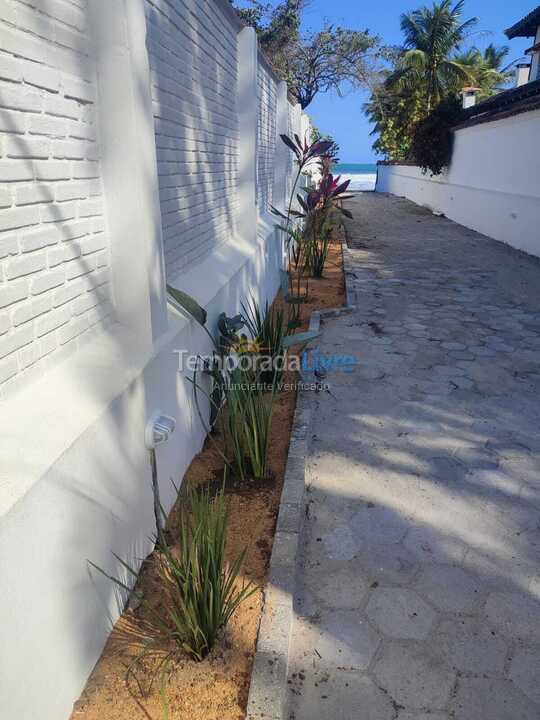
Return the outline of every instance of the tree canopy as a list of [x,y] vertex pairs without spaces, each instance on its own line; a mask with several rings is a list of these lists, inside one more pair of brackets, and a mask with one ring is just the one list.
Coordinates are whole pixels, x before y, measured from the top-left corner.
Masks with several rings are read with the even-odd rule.
[[[427,147],[429,133],[434,131],[438,123],[446,123],[456,115],[457,100],[464,87],[471,86],[478,88],[481,100],[497,91],[509,78],[508,68],[502,67],[509,48],[490,45],[483,51],[475,47],[466,50],[462,49],[477,21],[475,17],[463,19],[464,1],[440,0],[429,6],[425,6],[401,15],[400,23],[403,36],[402,46],[386,49],[386,66],[371,89],[371,97],[363,108],[374,125],[373,134],[378,135],[373,146],[376,151],[393,160],[415,160],[415,149]],[[422,138],[415,144],[415,132],[421,126]],[[433,165],[440,171],[443,153]],[[445,141],[444,147],[451,150],[451,143]],[[444,107],[438,114],[437,107],[444,102]]]
[[[456,61],[466,69],[472,85],[478,89],[478,99],[485,99],[511,79],[513,72],[502,65],[509,52],[509,48],[505,46],[497,47],[493,44],[490,44],[482,51],[475,47],[456,55]],[[462,86],[454,88],[459,92]]]
[[288,83],[289,88],[304,110],[318,94],[333,90],[340,94],[365,82],[369,69],[369,54],[378,47],[378,39],[367,30],[353,30],[328,24],[314,33],[301,33],[302,12],[310,0],[285,0],[274,7],[255,0],[251,0],[251,7],[237,11],[245,22],[254,27],[258,35],[260,47],[271,61],[277,73]]
[[435,3],[430,7],[425,6],[411,12],[402,14],[400,20],[400,25],[404,36],[403,51],[399,58],[395,73],[391,81],[398,87],[408,89],[422,87],[425,95],[427,113],[458,85],[462,86],[470,82],[471,77],[466,66],[461,63],[454,55],[461,47],[469,31],[477,22],[477,17],[462,21],[464,0],[460,0],[452,7],[451,0],[442,0],[439,4]]

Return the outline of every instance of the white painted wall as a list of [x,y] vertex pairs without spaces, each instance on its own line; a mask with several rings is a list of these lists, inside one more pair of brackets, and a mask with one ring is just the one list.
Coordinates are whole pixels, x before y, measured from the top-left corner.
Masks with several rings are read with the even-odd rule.
[[538,141],[540,130],[540,110],[461,129],[456,132],[452,162],[448,171],[439,176],[424,175],[418,167],[403,165],[379,165],[376,190],[403,196],[444,215],[457,222],[533,255],[540,256],[540,145]]
[[148,33],[147,42],[150,62],[153,109],[155,124],[165,260],[167,276],[171,278],[210,251],[215,246],[228,240],[234,231],[234,218],[237,207],[236,189],[238,166],[238,119],[236,94],[230,90],[237,85],[237,40],[238,24],[214,0],[200,0],[196,6],[188,0],[145,0]]
[[277,104],[277,83],[272,71],[263,55],[259,53],[258,61],[257,84],[258,113],[257,122],[257,204],[261,212],[267,212],[273,202],[274,164],[278,138],[276,132]]
[[99,161],[100,151],[96,133],[96,83],[94,49],[86,40],[87,20],[84,2],[77,6],[45,0],[39,4],[40,12],[29,4],[5,2],[0,5],[0,131],[2,138],[0,153],[0,294],[0,386],[3,393],[14,391],[76,351],[91,330],[109,323],[112,313],[110,275],[109,241],[104,214],[102,171]]
[[[75,344],[67,357],[60,355],[34,375],[23,373],[0,403],[0,718],[8,720],[67,720],[124,602],[112,584],[88,568],[88,559],[114,574],[122,573],[111,552],[137,563],[151,548],[148,539],[153,529],[149,463],[143,440],[145,422],[156,408],[176,417],[179,425],[171,441],[157,451],[162,495],[167,509],[175,502],[171,479],[178,483],[205,436],[191,401],[191,386],[177,370],[176,350],[208,352],[208,339],[200,329],[166,303],[165,281],[194,295],[208,311],[212,329],[221,310],[233,315],[248,296],[272,300],[278,288],[283,253],[265,203],[283,208],[291,171],[290,155],[272,134],[289,131],[301,133],[308,126],[298,107],[290,107],[285,86],[259,65],[255,33],[241,26],[226,0],[42,0],[38,3],[7,0],[0,6],[0,77],[0,97],[7,98],[6,128],[0,161],[0,248],[3,252],[0,269],[0,350],[20,371],[21,353],[13,339],[21,326],[39,349],[42,342],[37,323],[56,314],[55,299],[72,284],[80,290],[58,307],[69,309],[69,321],[50,331],[60,345],[61,329],[94,315],[86,297],[100,296],[98,307],[115,307],[109,321],[85,332],[90,342]],[[51,297],[50,314],[15,323],[35,301],[32,286],[60,268],[64,282],[35,296]],[[7,151],[20,139],[43,157],[10,157]],[[89,259],[94,263],[82,283],[68,269]],[[50,263],[56,252],[79,246],[80,254]],[[107,293],[87,280],[107,270]],[[11,277],[11,269],[35,256],[25,275]],[[33,234],[50,238],[50,245],[33,247],[28,239]],[[56,147],[70,150],[85,157],[55,157]],[[80,53],[67,45],[77,42],[84,48],[85,63],[78,64]],[[57,236],[75,226],[86,230],[68,237]],[[65,212],[70,202],[68,217],[51,218],[51,209]],[[78,138],[82,126],[91,136]],[[25,193],[29,204],[16,203]],[[41,38],[42,27],[52,34]]]

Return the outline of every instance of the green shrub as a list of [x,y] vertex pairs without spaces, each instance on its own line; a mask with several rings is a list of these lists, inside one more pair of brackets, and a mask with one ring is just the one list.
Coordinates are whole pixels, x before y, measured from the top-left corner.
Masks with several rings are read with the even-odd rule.
[[330,247],[332,224],[330,219],[331,211],[326,211],[321,211],[320,216],[313,217],[313,228],[308,225],[307,232],[312,232],[312,239],[309,245],[308,264],[312,277],[322,279]]
[[267,358],[271,360],[274,369],[269,370],[261,369],[259,373],[259,381],[264,384],[269,385],[280,382],[283,371],[279,369],[280,365],[277,361],[284,356],[284,349],[283,342],[286,331],[283,311],[272,307],[266,302],[263,313],[255,300],[251,299],[249,303],[241,305],[245,324],[256,346],[256,350],[261,360]]
[[462,116],[462,109],[461,104],[455,97],[444,99],[424,120],[419,122],[415,128],[411,150],[414,161],[426,172],[430,171],[434,175],[439,175],[445,167],[448,167],[451,161],[453,146],[453,136],[452,127],[456,125]]
[[231,444],[235,467],[239,475],[243,480],[250,476],[256,479],[265,479],[268,475],[268,456],[275,390],[265,394],[264,386],[257,375],[237,369],[230,374],[230,382],[227,393],[227,436]]
[[[186,494],[179,521],[179,548],[173,548],[164,539],[156,547],[157,576],[160,584],[159,603],[150,602],[140,592],[141,607],[144,611],[146,632],[150,635],[146,643],[147,648],[141,657],[155,649],[173,646],[166,658],[179,649],[198,661],[204,659],[212,649],[221,630],[225,627],[238,606],[257,589],[249,583],[237,583],[245,555],[245,550],[228,566],[225,557],[226,533],[228,518],[223,490],[212,496],[209,490],[189,489]],[[129,591],[129,586],[119,579],[109,575],[90,561],[91,565],[119,586]],[[137,578],[137,571],[116,555],[115,556],[129,574]]]
[[162,586],[163,609],[159,611],[158,618],[161,631],[192,657],[200,662],[211,651],[221,630],[225,627],[240,603],[252,594],[256,588],[244,583],[238,588],[237,581],[245,556],[245,550],[228,567],[225,558],[226,531],[228,519],[225,499],[222,491],[212,496],[208,490],[189,489],[180,516],[180,543],[178,553],[167,546],[159,555],[159,575]]
[[[216,447],[228,466],[234,466],[242,480],[250,476],[259,479],[268,477],[268,452],[273,406],[278,377],[271,370],[266,378],[256,370],[249,370],[221,368],[217,362],[210,362],[205,372],[212,377],[212,386],[209,393],[199,381],[200,371],[195,371],[192,378],[187,378],[193,385],[195,405],[202,423],[209,434],[221,417],[223,422],[227,444],[232,445],[232,464],[228,447],[224,453],[217,442]],[[282,356],[285,337],[283,312],[269,309],[267,304],[263,315],[255,301],[243,306],[245,318],[240,315],[228,319],[223,312],[218,321],[220,337],[217,342],[206,326],[206,313],[193,298],[168,286],[169,293],[177,305],[197,321],[212,340],[215,360],[221,359],[232,352],[243,354],[242,345],[247,339],[237,333],[245,323],[256,341],[269,349],[269,354]],[[206,423],[202,407],[199,402],[199,393],[206,397],[210,406],[210,424]],[[272,385],[272,392],[264,394],[265,385]]]

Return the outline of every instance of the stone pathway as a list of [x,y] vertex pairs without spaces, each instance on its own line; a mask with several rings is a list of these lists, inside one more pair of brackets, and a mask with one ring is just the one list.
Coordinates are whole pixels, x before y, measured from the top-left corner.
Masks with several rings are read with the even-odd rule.
[[356,219],[348,224],[351,249],[347,262],[358,311],[326,322],[319,347],[322,353],[354,354],[359,360],[352,373],[329,372],[330,391],[317,396],[311,443],[307,518],[298,578],[289,685],[289,718],[304,720],[539,720],[540,710],[540,262],[397,198],[367,193],[349,203]]

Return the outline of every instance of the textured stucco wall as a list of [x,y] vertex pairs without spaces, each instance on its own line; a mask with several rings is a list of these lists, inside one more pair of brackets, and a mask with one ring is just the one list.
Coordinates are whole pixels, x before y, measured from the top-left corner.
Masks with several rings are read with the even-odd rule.
[[[282,208],[293,168],[290,155],[272,134],[289,130],[301,134],[309,124],[288,101],[285,86],[259,67],[255,33],[239,23],[226,0],[6,0],[0,3],[0,81],[2,152],[0,159],[0,305],[0,379],[13,389],[0,400],[0,579],[0,718],[23,720],[67,720],[125,600],[107,580],[89,568],[88,559],[115,575],[123,572],[112,552],[137,564],[150,549],[153,524],[149,462],[143,439],[146,420],[158,409],[177,418],[177,430],[169,443],[159,448],[158,459],[163,506],[170,509],[175,495],[170,479],[178,483],[205,438],[187,380],[178,370],[176,349],[196,353],[211,351],[206,334],[166,302],[166,281],[195,296],[207,310],[212,331],[220,311],[235,315],[245,299],[272,300],[279,286],[283,247],[260,196]],[[31,375],[22,365],[46,349],[52,360],[31,362],[41,370]],[[14,382],[9,369],[15,367],[19,375]]]
[[424,175],[418,167],[402,165],[379,165],[376,190],[400,195],[443,214],[457,222],[533,255],[540,256],[540,146],[538,139],[540,128],[540,110],[462,129],[456,132],[452,162],[448,171],[439,176]]

